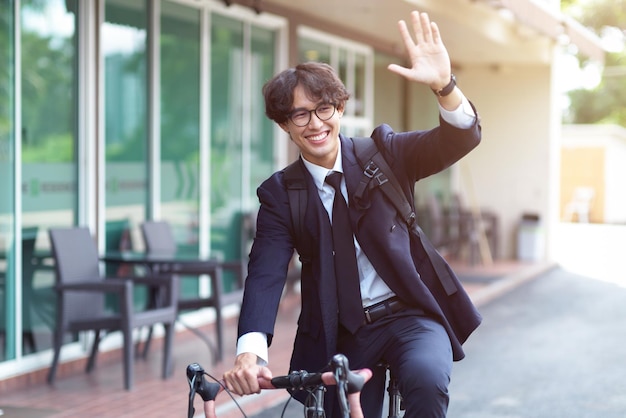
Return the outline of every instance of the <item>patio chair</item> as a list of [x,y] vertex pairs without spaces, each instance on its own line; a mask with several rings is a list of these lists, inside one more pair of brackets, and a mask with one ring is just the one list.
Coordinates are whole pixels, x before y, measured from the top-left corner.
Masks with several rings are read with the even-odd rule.
[[[48,231],[55,263],[57,302],[57,319],[53,338],[54,354],[48,377],[50,385],[54,382],[64,334],[85,331],[95,331],[93,344],[86,368],[87,374],[93,370],[102,334],[117,331],[123,332],[123,348],[124,386],[129,391],[133,385],[133,372],[134,350],[132,331],[139,327],[162,324],[165,329],[163,354],[162,377],[167,378],[171,372],[171,353],[176,315],[177,277],[158,277],[153,275],[144,277],[106,278],[101,276],[99,269],[99,258],[95,242],[87,228],[82,227],[54,228]],[[133,305],[133,289],[134,283],[163,288],[166,296],[160,307],[148,310],[136,311]],[[105,294],[116,294],[119,299],[119,312],[108,312],[105,308]]]
[[455,193],[452,197],[450,206],[451,216],[458,220],[458,240],[459,244],[456,249],[457,255],[466,250],[469,262],[472,265],[479,263],[490,264],[493,259],[497,258],[499,226],[499,218],[497,214],[489,210],[482,208],[473,208],[464,206],[460,195]]
[[[179,295],[177,302],[177,312],[211,308],[215,310],[216,339],[215,346],[210,348],[214,350],[214,358],[215,362],[221,361],[223,357],[223,322],[222,309],[223,305],[222,270],[221,263],[210,264],[199,258],[197,263],[186,261],[179,264],[170,263],[155,267],[158,274],[179,274],[191,279],[199,280],[201,276],[208,275],[210,280],[210,295],[193,297]],[[177,247],[171,225],[166,221],[146,221],[141,224],[141,229],[147,253],[166,254],[177,254]],[[149,346],[149,336],[143,353],[146,354]],[[153,301],[157,300],[157,296],[153,295]]]
[[[25,350],[27,344],[31,352],[37,352],[33,316],[33,310],[40,310],[47,312],[48,305],[45,301],[34,288],[33,283],[35,272],[38,268],[44,268],[37,265],[38,261],[35,256],[35,250],[37,235],[39,228],[36,226],[22,227],[22,289],[23,295],[22,314],[22,337]],[[0,271],[0,296],[4,297],[3,291],[6,286],[6,271]],[[5,335],[5,322],[4,318],[0,317],[0,336]]]
[[[105,227],[105,252],[114,251],[130,251],[133,249],[133,245],[131,233],[131,221],[127,218],[106,221]],[[108,263],[105,266],[105,275],[113,277],[121,277],[129,275],[136,275],[133,270],[133,266],[123,263],[118,264]]]
[[249,211],[240,213],[237,220],[239,231],[239,241],[237,244],[238,248],[235,252],[235,256],[231,259],[223,261],[222,264],[223,270],[233,272],[235,279],[230,291],[224,293],[222,300],[224,306],[232,304],[242,304],[244,286],[247,275],[248,257],[254,237],[256,233],[256,211]]

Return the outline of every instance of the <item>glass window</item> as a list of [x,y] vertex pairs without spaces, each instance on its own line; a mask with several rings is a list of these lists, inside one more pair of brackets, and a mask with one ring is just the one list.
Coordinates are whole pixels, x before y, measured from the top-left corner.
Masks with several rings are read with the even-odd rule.
[[14,172],[15,168],[14,147],[15,142],[14,121],[13,117],[15,101],[14,84],[14,42],[13,1],[2,1],[0,5],[0,361],[15,358],[15,350],[14,313],[15,309],[14,276],[14,258],[13,254],[14,242],[14,183],[15,179]]
[[335,69],[339,77],[344,83],[351,96],[346,105],[342,120],[342,133],[349,136],[362,136],[371,134],[373,122],[373,115],[371,109],[373,102],[372,88],[368,90],[368,86],[373,86],[373,52],[369,47],[351,42],[305,27],[300,27],[298,40],[299,62],[315,61],[328,63]]
[[366,102],[367,62],[366,56],[362,54],[357,53],[355,54],[354,85],[354,89],[352,98],[354,105],[354,112],[355,116],[360,117],[366,116],[365,102]]
[[[228,260],[234,260],[248,257],[247,242],[242,242],[242,225],[247,213],[254,211],[257,205],[256,189],[260,183],[272,173],[275,167],[274,158],[274,125],[266,118],[261,86],[274,74],[275,52],[275,31],[219,15],[213,15],[211,35],[211,189],[211,252]],[[229,289],[232,277],[226,277],[225,288]]]
[[44,2],[33,0],[23,0],[21,4],[21,14],[22,144],[22,243],[22,324],[23,352],[27,353],[49,348],[54,315],[53,271],[41,261],[49,256],[47,229],[53,226],[71,226],[77,222],[77,128],[76,117],[77,77],[76,58],[77,42],[75,29],[77,1],[51,0]]
[[310,61],[315,61],[329,63],[331,62],[330,51],[330,46],[326,43],[309,38],[299,38],[299,62],[303,63]]
[[249,200],[257,205],[256,189],[274,170],[275,166],[274,157],[274,123],[266,117],[264,99],[262,92],[262,85],[274,75],[275,53],[275,39],[276,35],[274,31],[256,27],[252,27],[252,43],[251,50],[252,54],[251,73],[251,117],[250,160],[249,165],[251,169],[248,189],[250,193]]
[[104,58],[105,130],[105,210],[106,228],[108,237],[107,249],[117,249],[123,245],[132,245],[119,240],[126,236],[124,229],[128,226],[135,226],[144,220],[147,212],[148,188],[147,131],[147,13],[145,0],[107,0],[105,4],[105,21],[101,27],[102,51]]
[[243,67],[243,22],[218,15],[213,15],[211,29],[211,145],[210,175],[211,179],[211,252],[227,259],[235,259],[239,249],[238,236],[234,234],[238,229],[238,220],[242,211],[242,144]]
[[[200,78],[200,11],[165,1],[162,4],[160,47],[161,60],[161,133],[160,148],[161,160],[160,164],[161,192],[161,218],[167,220],[172,226],[179,249],[197,254],[199,250],[198,232],[199,210]],[[183,277],[181,283],[183,297],[198,295],[197,280],[188,281]]]
[[177,232],[176,236],[178,244],[190,247],[197,252],[198,246],[198,208],[200,113],[200,14],[198,10],[163,1],[162,8],[160,46],[161,52],[161,187],[162,217],[170,222]]

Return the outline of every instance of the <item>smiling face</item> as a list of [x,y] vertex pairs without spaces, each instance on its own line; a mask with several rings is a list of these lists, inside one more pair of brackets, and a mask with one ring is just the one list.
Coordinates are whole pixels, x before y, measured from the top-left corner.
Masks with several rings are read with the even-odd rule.
[[[343,106],[337,108],[332,117],[325,121],[320,120],[316,114],[312,111],[310,121],[306,126],[298,127],[289,119],[285,122],[280,124],[281,128],[286,131],[297,146],[305,159],[310,162],[331,169],[334,165],[339,147],[340,118],[343,114]],[[315,101],[308,97],[304,88],[299,84],[294,90],[294,96],[292,109],[301,109],[309,111],[317,108],[321,103],[320,101]]]

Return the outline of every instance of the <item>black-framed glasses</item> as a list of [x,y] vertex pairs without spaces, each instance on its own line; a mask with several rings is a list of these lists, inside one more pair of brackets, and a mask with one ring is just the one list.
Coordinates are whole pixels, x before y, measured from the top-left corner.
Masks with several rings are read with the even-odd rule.
[[303,127],[309,124],[313,113],[322,121],[329,120],[334,114],[336,110],[335,104],[329,103],[322,103],[312,110],[302,109],[297,109],[290,113],[288,117],[292,122],[295,125],[299,127]]

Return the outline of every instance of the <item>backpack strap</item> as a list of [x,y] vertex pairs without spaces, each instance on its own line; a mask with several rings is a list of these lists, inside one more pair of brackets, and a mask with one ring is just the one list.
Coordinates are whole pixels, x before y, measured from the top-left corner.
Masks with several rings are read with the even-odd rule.
[[353,138],[356,156],[364,170],[363,176],[355,193],[355,198],[361,198],[363,193],[367,187],[371,187],[370,183],[373,179],[375,182],[374,186],[379,186],[390,200],[402,218],[410,228],[415,224],[416,216],[414,209],[404,194],[398,181],[384,158],[378,149],[377,145],[371,137],[365,137],[361,138]]
[[310,262],[310,242],[303,239],[304,235],[304,223],[305,213],[307,205],[308,193],[305,174],[302,169],[302,164],[298,159],[284,169],[284,182],[287,189],[291,215],[292,224],[300,260],[303,263]]
[[[387,196],[409,228],[417,235],[432,264],[447,295],[452,295],[458,291],[457,286],[450,273],[443,258],[437,252],[417,223],[414,209],[403,192],[399,183],[393,172],[380,152],[374,140],[368,136],[363,138],[352,138],[354,144],[356,156],[364,170],[362,178],[355,194],[355,198],[360,198],[367,187],[380,187],[381,191]],[[374,186],[370,186],[372,180],[375,180]]]

